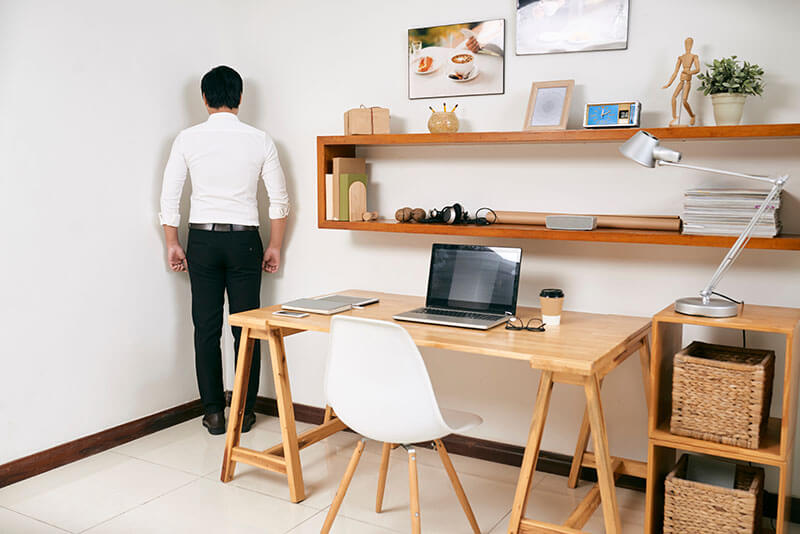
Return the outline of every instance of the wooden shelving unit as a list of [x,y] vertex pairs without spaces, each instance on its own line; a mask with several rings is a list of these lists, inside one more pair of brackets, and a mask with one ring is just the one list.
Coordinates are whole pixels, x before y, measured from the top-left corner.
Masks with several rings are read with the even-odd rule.
[[[589,232],[553,231],[542,227],[518,225],[463,226],[406,224],[397,224],[392,221],[364,222],[329,221],[325,219],[325,174],[332,172],[332,158],[337,157],[355,157],[357,147],[378,146],[410,146],[520,144],[622,142],[640,130],[632,129],[581,130],[542,132],[474,132],[447,134],[408,134],[321,136],[317,138],[318,174],[318,228],[327,229],[494,237],[578,241],[587,241],[721,247],[730,247],[735,239],[731,237],[699,236],[688,236],[675,232],[601,229]],[[696,127],[692,128],[646,128],[645,130],[660,138],[678,141],[697,140],[744,139],[759,140],[800,138],[800,124],[782,124]],[[753,238],[747,248],[782,250],[800,250],[800,235],[783,235],[775,238]]]
[[[689,316],[675,313],[673,305],[653,316],[650,379],[651,387],[650,396],[647,496],[645,530],[647,534],[662,533],[664,500],[664,479],[676,462],[676,451],[686,451],[711,455],[775,467],[779,472],[778,501],[776,527],[777,534],[787,534],[790,514],[793,450],[796,426],[798,383],[800,370],[800,309],[752,305],[746,304],[738,317],[719,319]],[[681,349],[684,324],[749,331],[774,333],[786,336],[785,365],[782,374],[779,368],[775,368],[775,381],[782,380],[783,392],[780,418],[770,418],[766,432],[758,449],[750,449],[675,435],[670,432],[673,356]]]

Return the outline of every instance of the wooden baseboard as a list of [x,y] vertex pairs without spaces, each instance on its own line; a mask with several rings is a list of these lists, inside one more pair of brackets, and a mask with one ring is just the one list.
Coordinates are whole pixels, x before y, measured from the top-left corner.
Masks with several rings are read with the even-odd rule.
[[[5,464],[0,465],[0,488],[139,438],[199,416],[204,413],[199,399],[194,401],[99,432]],[[524,451],[522,447],[494,441],[459,435],[452,435],[442,440],[450,453],[520,467]],[[562,476],[568,476],[571,463],[571,456],[541,450],[536,470]],[[325,409],[296,403],[294,407],[296,421],[314,424],[321,424]],[[257,413],[270,416],[278,416],[276,399],[258,396],[255,407]],[[645,480],[639,477],[622,476],[616,486],[645,492]],[[764,517],[775,518],[777,507],[777,495],[765,491],[764,506]],[[791,522],[800,524],[800,499],[792,498]],[[581,474],[583,480],[596,482],[596,471],[590,468],[583,468]],[[226,402],[230,404],[230,392],[226,392]],[[432,447],[431,443],[424,443],[419,446]]]
[[203,411],[201,401],[197,399],[188,403],[141,418],[61,445],[0,465],[0,488],[84,458],[202,415]]

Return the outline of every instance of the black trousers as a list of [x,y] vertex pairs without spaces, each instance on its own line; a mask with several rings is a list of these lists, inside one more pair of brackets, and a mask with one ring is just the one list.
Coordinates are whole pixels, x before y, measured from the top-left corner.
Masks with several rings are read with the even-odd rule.
[[[230,314],[258,308],[260,304],[260,288],[262,269],[263,248],[258,231],[216,232],[190,229],[186,253],[191,286],[196,371],[199,390],[205,413],[210,414],[224,410],[225,406],[220,341],[222,332],[224,295],[227,290]],[[254,344],[245,411],[253,412],[259,387],[260,367],[260,353],[258,341]],[[232,327],[235,355],[238,360],[240,327]]]

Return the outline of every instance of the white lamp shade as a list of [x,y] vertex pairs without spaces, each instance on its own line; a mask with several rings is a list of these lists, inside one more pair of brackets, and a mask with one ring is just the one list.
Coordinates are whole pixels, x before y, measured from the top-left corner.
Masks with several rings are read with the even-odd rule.
[[681,153],[660,146],[660,142],[657,138],[645,131],[640,131],[635,134],[627,141],[620,146],[619,151],[626,157],[646,167],[654,168],[657,161],[665,161],[676,163],[681,160]]

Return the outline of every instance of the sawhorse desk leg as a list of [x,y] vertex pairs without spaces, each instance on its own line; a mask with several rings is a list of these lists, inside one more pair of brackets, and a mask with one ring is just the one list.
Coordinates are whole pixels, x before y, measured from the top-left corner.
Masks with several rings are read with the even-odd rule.
[[[588,410],[585,410],[579,432],[575,450],[568,479],[568,487],[573,489],[577,487],[579,479],[581,467],[586,465],[585,458],[586,449],[588,445],[590,434],[590,428]],[[650,388],[650,351],[648,337],[644,336],[638,345],[639,356],[645,395],[645,402],[648,406],[649,412]],[[600,388],[603,382],[601,378]]]
[[[253,331],[247,328],[242,328],[242,335],[230,412],[221,476],[222,482],[229,482],[233,477],[237,461],[265,469],[282,473],[287,476],[291,501],[297,503],[306,498],[299,451],[304,448],[346,428],[346,426],[328,410],[323,424],[297,435],[284,343],[284,334],[280,328],[269,328],[265,331]],[[282,442],[262,451],[258,451],[239,446],[241,429],[252,356],[253,342],[255,338],[264,338],[268,340],[282,437]]]
[[250,337],[248,328],[242,327],[232,397],[229,413],[229,418],[221,476],[221,482],[228,482],[233,479],[236,463],[232,457],[233,449],[239,446],[245,403],[249,380],[249,373],[252,362],[254,339]]
[[[580,376],[562,372],[542,371],[528,440],[525,450],[508,528],[508,534],[551,532],[555,533],[578,534],[597,508],[602,506],[606,534],[621,534],[621,527],[615,489],[615,479],[622,474],[645,476],[647,465],[643,462],[611,457],[600,395],[600,384],[603,376],[618,365],[634,352],[640,351],[646,396],[649,400],[649,348],[646,336],[633,342],[614,359],[614,366],[606,371],[585,376]],[[550,524],[524,517],[538,457],[552,390],[555,382],[582,386],[586,399],[586,409],[580,433],[570,479],[574,476],[575,482],[581,465],[593,466],[597,471],[598,483],[593,487],[562,525]],[[591,434],[594,442],[594,454],[584,452]]]

